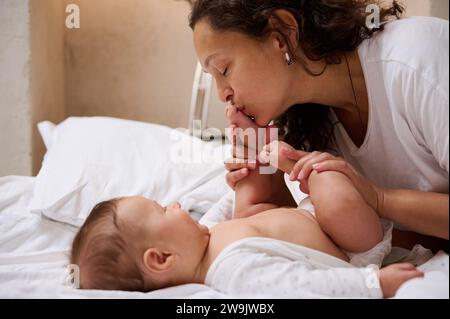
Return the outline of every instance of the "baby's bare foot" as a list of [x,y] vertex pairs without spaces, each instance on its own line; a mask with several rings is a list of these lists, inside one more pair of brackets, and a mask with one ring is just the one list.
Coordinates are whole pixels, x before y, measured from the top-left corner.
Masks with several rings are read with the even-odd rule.
[[231,131],[229,137],[232,142],[239,146],[244,146],[254,150],[258,149],[258,153],[265,144],[263,140],[259,141],[258,137],[260,127],[249,118],[243,111],[232,105],[228,105],[225,111],[230,124]]
[[292,171],[293,168],[296,163],[297,162],[288,158],[284,155],[284,151],[289,149],[293,150],[292,146],[284,142],[279,141],[275,141],[271,143],[264,146],[262,151],[260,154],[259,158],[262,163],[269,164],[288,174]]
[[259,126],[252,121],[244,112],[237,107],[233,105],[227,105],[225,110],[227,118],[229,119],[230,125],[234,125],[244,130],[250,128],[254,128],[256,133]]

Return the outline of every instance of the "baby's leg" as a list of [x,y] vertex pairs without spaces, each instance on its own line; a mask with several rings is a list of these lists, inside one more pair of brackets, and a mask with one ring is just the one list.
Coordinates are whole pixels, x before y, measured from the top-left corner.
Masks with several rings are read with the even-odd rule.
[[262,151],[259,155],[260,160],[264,163],[269,163],[273,166],[285,173],[290,174],[296,163],[296,161],[290,159],[283,155],[282,148],[293,149],[290,145],[284,142],[280,141],[276,141],[264,146]]
[[318,173],[313,171],[308,180],[311,200],[314,206],[317,220],[323,230],[330,236],[333,241],[343,249],[355,253],[363,252],[372,248],[382,240],[383,236],[383,229],[378,215],[366,202],[362,196],[350,180],[344,174],[337,172],[326,172]]
[[[374,247],[383,237],[383,229],[379,218],[376,212],[369,206],[350,180],[344,174],[337,172],[323,172],[319,174],[313,170],[310,176],[308,183],[311,200],[314,204],[316,217],[321,227],[341,248],[354,253],[366,251]],[[282,155],[281,148],[291,148],[291,146],[283,142],[275,142],[264,147],[263,151],[260,155],[265,162],[276,163],[277,168],[289,174],[296,163]]]
[[296,207],[295,202],[285,184],[284,179],[284,173],[280,171],[274,174],[266,175],[259,173],[258,169],[250,172],[250,175],[236,185],[235,206],[233,218],[239,218],[248,217],[264,211],[280,207],[281,206]]
[[[284,179],[283,172],[278,171],[274,174],[259,174],[259,168],[251,172],[248,176],[236,185],[235,206],[233,218],[237,218],[248,217],[264,211],[284,206],[295,206],[295,202],[285,184]],[[236,107],[229,105],[226,110],[230,123],[243,130],[253,130],[255,139],[244,139],[249,152],[253,152],[255,154],[248,154],[250,158],[256,158],[260,150],[264,144],[260,145],[263,141],[259,140],[258,131],[259,127],[242,112],[238,111]],[[242,146],[243,140],[232,137],[233,142]]]

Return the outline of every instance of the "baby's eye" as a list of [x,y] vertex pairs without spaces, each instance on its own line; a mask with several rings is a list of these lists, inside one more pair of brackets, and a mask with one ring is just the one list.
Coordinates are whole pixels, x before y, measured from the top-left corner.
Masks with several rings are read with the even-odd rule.
[[229,68],[227,67],[222,74],[222,75],[226,77],[228,74],[228,72]]

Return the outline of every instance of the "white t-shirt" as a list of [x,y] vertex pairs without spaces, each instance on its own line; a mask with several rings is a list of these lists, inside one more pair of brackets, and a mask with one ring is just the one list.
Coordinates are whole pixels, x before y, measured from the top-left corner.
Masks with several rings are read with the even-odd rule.
[[[359,148],[355,146],[342,125],[338,124],[334,130],[339,154],[373,182],[383,187],[445,193],[449,191],[449,22],[436,18],[416,17],[396,21],[387,24],[384,31],[363,42],[358,49],[368,91],[369,105],[369,120],[368,129],[363,145]],[[335,113],[331,112],[333,117],[337,119]]]

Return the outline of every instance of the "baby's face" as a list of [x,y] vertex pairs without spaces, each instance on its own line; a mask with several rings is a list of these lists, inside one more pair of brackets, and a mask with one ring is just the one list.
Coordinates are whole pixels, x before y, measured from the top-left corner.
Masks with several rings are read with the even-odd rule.
[[197,258],[203,254],[205,247],[209,241],[209,229],[195,221],[186,211],[182,210],[178,203],[163,207],[155,201],[142,197],[130,197],[120,200],[118,206],[118,215],[121,220],[137,229],[144,231],[143,238],[140,235],[140,231],[136,232],[136,240],[148,240],[153,245],[157,245],[161,248],[176,253],[190,254],[193,259]]

